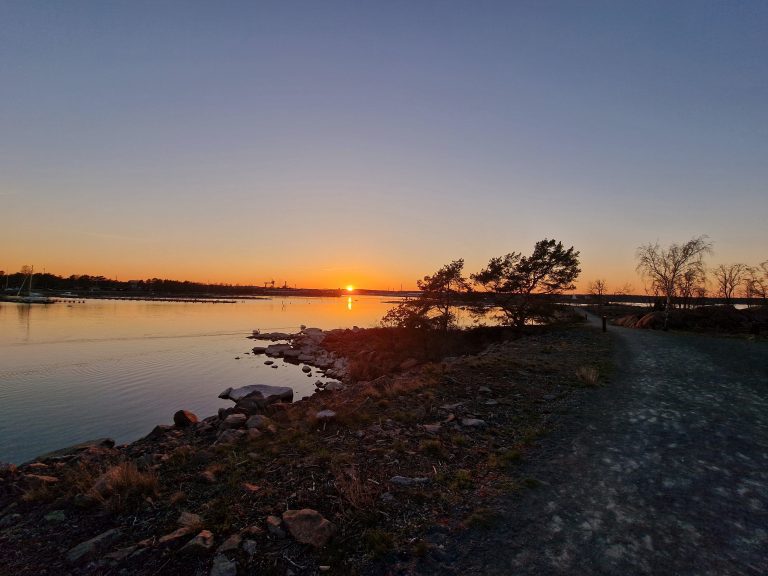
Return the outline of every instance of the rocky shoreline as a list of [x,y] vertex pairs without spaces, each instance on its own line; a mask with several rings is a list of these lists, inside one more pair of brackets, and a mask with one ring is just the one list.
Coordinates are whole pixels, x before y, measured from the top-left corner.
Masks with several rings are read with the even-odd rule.
[[[367,382],[349,376],[356,362],[338,351],[344,346],[362,346],[373,334],[364,330],[329,332],[308,328],[297,334],[253,334],[256,339],[276,342],[253,351],[315,366],[337,380],[320,387],[313,396],[292,403],[292,389],[257,385],[225,389],[220,396],[236,403],[203,420],[183,409],[175,413],[173,426],[159,425],[141,440],[121,447],[106,439],[51,453],[22,466],[4,465],[0,470],[0,564],[19,574],[208,574],[218,576],[251,573],[281,574],[364,573],[380,562],[400,562],[395,550],[405,547],[409,555],[439,554],[439,543],[430,541],[424,531],[442,516],[455,514],[475,502],[479,503],[513,483],[507,468],[529,451],[537,433],[549,424],[541,408],[571,400],[574,392],[586,387],[575,371],[598,345],[585,329],[537,333],[493,344],[478,354],[422,364],[412,358],[396,358],[396,371]],[[359,353],[368,359],[391,352],[379,346]],[[467,517],[449,521],[458,530]],[[532,368],[542,370],[540,354],[544,354],[545,377]]]

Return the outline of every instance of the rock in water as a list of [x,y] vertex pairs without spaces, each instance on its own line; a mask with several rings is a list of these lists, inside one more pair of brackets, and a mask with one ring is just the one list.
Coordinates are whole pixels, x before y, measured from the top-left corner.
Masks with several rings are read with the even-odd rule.
[[336,529],[333,523],[324,518],[320,513],[312,509],[303,509],[299,510],[290,510],[283,513],[282,518],[292,536],[298,541],[302,543],[309,544],[317,548],[324,546],[334,534]]
[[247,412],[251,412],[260,410],[271,404],[282,401],[293,402],[293,389],[289,387],[285,387],[264,385],[249,385],[235,389],[229,388],[219,395],[220,398],[230,399],[236,402],[237,407]]
[[179,410],[174,414],[173,418],[175,426],[180,428],[189,426],[198,423],[198,418],[194,413],[184,410]]

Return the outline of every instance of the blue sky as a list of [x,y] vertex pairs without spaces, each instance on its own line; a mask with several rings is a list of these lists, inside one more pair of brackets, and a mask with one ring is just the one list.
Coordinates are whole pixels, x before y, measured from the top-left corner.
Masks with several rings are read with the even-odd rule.
[[260,283],[273,277],[304,285],[406,285],[454,258],[464,257],[471,272],[492,256],[531,249],[535,240],[553,236],[581,250],[585,282],[596,277],[642,286],[634,273],[634,249],[647,241],[680,241],[707,233],[716,245],[712,263],[742,261],[753,264],[768,258],[768,161],[768,4],[737,2],[30,2],[0,2],[0,267],[11,271],[28,262],[62,274],[90,272],[122,277],[153,276]]

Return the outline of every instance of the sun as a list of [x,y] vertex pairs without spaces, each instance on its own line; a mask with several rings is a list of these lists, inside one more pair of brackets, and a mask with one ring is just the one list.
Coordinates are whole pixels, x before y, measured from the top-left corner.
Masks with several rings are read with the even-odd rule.
[[353,292],[354,290],[354,286],[350,284],[346,286],[346,290],[349,292]]

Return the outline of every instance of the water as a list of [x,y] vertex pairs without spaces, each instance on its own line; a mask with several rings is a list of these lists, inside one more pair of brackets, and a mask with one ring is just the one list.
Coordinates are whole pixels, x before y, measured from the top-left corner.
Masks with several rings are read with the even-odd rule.
[[216,413],[217,408],[234,404],[216,397],[225,388],[257,383],[292,386],[296,399],[313,393],[315,381],[322,377],[314,370],[309,378],[298,366],[276,360],[277,370],[263,364],[265,357],[245,353],[263,342],[246,339],[256,327],[263,331],[297,331],[301,324],[327,329],[352,326],[375,327],[392,304],[387,298],[358,296],[337,298],[293,298],[262,300],[238,300],[235,304],[147,302],[93,300],[71,304],[61,302],[47,306],[0,303],[0,461],[19,463],[46,452],[93,438],[108,436],[120,443],[136,440],[160,423],[171,423],[174,411],[188,409],[202,418]]

